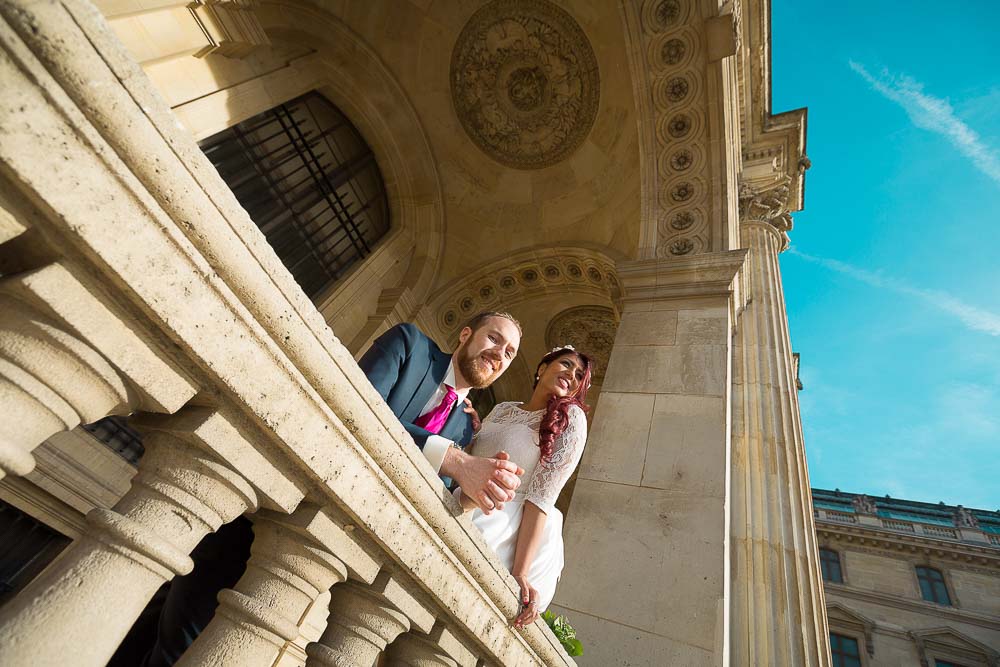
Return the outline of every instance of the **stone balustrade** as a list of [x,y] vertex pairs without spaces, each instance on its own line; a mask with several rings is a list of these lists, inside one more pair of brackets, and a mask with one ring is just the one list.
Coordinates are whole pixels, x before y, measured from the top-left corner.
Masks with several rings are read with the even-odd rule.
[[818,521],[848,524],[906,534],[915,535],[936,539],[952,541],[989,544],[1000,544],[1000,536],[985,532],[977,528],[965,526],[956,526],[952,527],[902,519],[888,518],[864,514],[855,514],[826,509],[816,509],[814,513]]
[[0,468],[5,475],[25,476],[35,464],[31,453],[51,434],[110,415],[131,415],[128,423],[143,432],[146,451],[130,489],[112,508],[91,510],[81,535],[49,568],[0,610],[0,665],[104,665],[159,585],[193,566],[189,554],[203,536],[246,513],[254,523],[255,541],[247,571],[233,589],[222,592],[216,618],[183,658],[183,664],[270,665],[279,659],[313,602],[330,591],[330,619],[320,641],[307,647],[308,664],[371,664],[384,651],[388,664],[435,665],[570,665],[571,661],[542,622],[517,632],[508,623],[517,610],[514,581],[482,541],[356,364],[293,280],[189,135],[175,123],[168,109],[93,6],[83,0],[13,0],[0,4],[0,164],[0,407],[14,419],[0,420]]

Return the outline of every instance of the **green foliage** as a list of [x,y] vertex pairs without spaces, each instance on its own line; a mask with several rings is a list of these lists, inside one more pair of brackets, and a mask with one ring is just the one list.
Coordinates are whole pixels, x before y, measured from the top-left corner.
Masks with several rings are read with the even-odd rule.
[[565,616],[560,615],[558,616],[547,610],[542,614],[542,618],[550,628],[570,657],[582,656],[584,651],[582,643],[576,637],[576,631],[569,623]]

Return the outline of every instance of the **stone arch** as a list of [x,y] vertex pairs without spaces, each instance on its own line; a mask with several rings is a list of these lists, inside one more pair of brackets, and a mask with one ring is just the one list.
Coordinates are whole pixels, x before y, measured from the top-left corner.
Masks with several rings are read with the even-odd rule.
[[212,94],[220,99],[214,104],[203,104],[181,115],[197,138],[204,138],[273,106],[315,89],[346,114],[371,147],[385,183],[393,226],[372,253],[317,299],[316,305],[348,347],[354,350],[393,322],[412,319],[434,283],[444,242],[445,220],[443,193],[437,166],[425,129],[399,82],[369,44],[331,13],[299,1],[264,2],[254,12],[273,46],[294,45],[311,49],[311,54],[294,58],[285,69]]

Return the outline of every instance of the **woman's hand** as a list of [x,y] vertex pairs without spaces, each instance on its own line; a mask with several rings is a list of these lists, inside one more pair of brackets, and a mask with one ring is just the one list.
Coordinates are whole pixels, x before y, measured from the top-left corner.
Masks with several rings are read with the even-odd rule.
[[468,398],[467,397],[464,401],[463,411],[471,416],[472,427],[474,435],[477,435],[481,429],[481,420],[477,412]]
[[520,629],[526,627],[535,621],[539,617],[538,604],[538,593],[530,584],[525,575],[513,575],[520,588],[520,593],[519,600],[521,604],[521,610],[517,617],[513,620],[513,626]]

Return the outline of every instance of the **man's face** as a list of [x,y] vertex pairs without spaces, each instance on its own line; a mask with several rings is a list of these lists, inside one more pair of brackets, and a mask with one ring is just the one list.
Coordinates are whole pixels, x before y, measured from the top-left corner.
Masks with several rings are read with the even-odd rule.
[[460,345],[455,354],[459,372],[473,388],[485,388],[494,382],[507,368],[516,355],[520,340],[520,334],[516,325],[508,319],[501,317],[490,317],[474,332],[468,327],[464,328],[460,334]]

